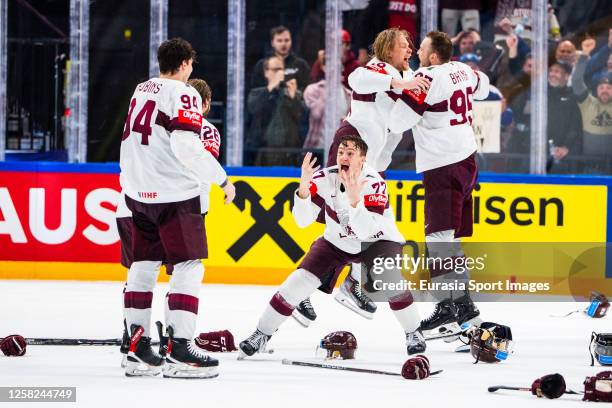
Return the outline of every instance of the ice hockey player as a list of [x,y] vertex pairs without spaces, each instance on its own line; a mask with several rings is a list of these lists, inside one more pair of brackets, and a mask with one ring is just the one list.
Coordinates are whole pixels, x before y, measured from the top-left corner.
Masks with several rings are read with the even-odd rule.
[[[358,134],[368,145],[366,163],[384,178],[384,174],[391,162],[392,154],[401,140],[402,133],[390,133],[388,121],[395,101],[404,89],[427,90],[430,82],[422,77],[413,78],[408,62],[412,54],[412,40],[407,32],[398,28],[390,28],[379,33],[376,38],[372,47],[373,57],[366,66],[357,68],[349,75],[348,80],[352,92],[350,113],[337,130],[329,152],[327,166],[335,165],[339,141],[342,136],[349,134]],[[341,286],[335,297],[338,302],[366,318],[372,319],[376,310],[376,305],[360,288],[361,275],[360,263],[353,263],[349,274]],[[317,317],[309,297],[297,306],[293,317],[306,327]],[[394,217],[392,208],[386,208],[385,216]]]
[[[203,182],[218,184],[225,191],[227,204],[233,200],[235,192],[223,169],[210,153],[202,148],[200,137],[202,127],[201,98],[194,88],[186,84],[192,70],[195,52],[188,42],[179,38],[163,41],[158,50],[158,59],[161,75],[138,85],[131,100],[123,134],[120,155],[120,181],[127,208],[131,212],[132,232],[130,247],[133,258],[129,271],[124,299],[125,314],[130,335],[130,346],[125,373],[129,376],[146,376],[159,374],[162,370],[166,377],[208,378],[218,375],[218,361],[206,355],[193,342],[198,306],[198,295],[204,271],[201,259],[207,257],[204,226],[201,215],[200,186]],[[150,348],[150,323],[153,292],[162,261],[174,265],[168,298],[169,312],[167,324],[169,341],[166,362]]]
[[[331,293],[342,267],[352,262],[364,262],[366,266],[372,266],[374,254],[392,257],[400,253],[404,240],[393,219],[382,215],[388,200],[386,184],[376,171],[365,163],[368,147],[358,135],[345,135],[340,140],[337,156],[337,165],[319,170],[311,153],[307,153],[302,164],[300,184],[294,198],[293,216],[299,226],[306,227],[316,220],[321,208],[325,206],[326,215],[324,235],[315,241],[297,269],[283,283],[267,305],[254,333],[239,344],[242,358],[264,350],[267,342],[284,321],[292,314],[295,307],[318,288],[324,292]],[[426,347],[423,337],[417,330],[420,317],[410,291],[385,291],[390,306],[406,335],[408,354],[421,353]],[[397,268],[386,272],[391,281],[399,282],[402,274]],[[364,250],[363,242],[371,243],[370,247]]]
[[[204,149],[210,152],[215,159],[219,160],[221,144],[220,134],[216,127],[206,119],[211,107],[212,97],[212,92],[205,80],[197,78],[192,78],[186,83],[197,91],[202,100],[202,126],[200,137]],[[116,219],[118,231],[122,242],[121,249],[121,264],[129,269],[133,261],[133,256],[131,248],[132,236],[132,227],[131,213],[127,208],[124,197],[119,203],[116,213]],[[210,183],[203,181],[200,185],[200,201],[202,217],[204,223],[209,209],[210,193]],[[130,342],[125,316],[124,317],[124,329],[120,351],[123,355],[121,366],[125,368],[127,361],[127,354],[129,350]],[[169,316],[168,294],[166,296],[164,314],[167,321]],[[166,271],[170,276],[174,266],[164,261],[166,267]],[[163,341],[160,345],[160,351],[164,349],[163,357],[168,346]],[[162,328],[157,328],[161,330],[160,340],[166,341]],[[206,160],[210,160],[210,156],[206,156]],[[207,239],[206,234],[204,234],[205,242]],[[207,248],[207,242],[205,244]]]
[[[444,259],[464,256],[459,238],[471,236],[473,231],[473,216],[472,193],[479,172],[475,158],[476,146],[472,123],[472,100],[485,98],[489,92],[489,80],[486,75],[460,62],[450,61],[453,45],[446,33],[433,31],[427,34],[418,51],[421,67],[415,72],[415,76],[429,79],[431,83],[429,90],[417,92],[410,90],[404,92],[395,104],[389,121],[391,132],[400,133],[408,129],[413,129],[416,152],[416,171],[423,174],[423,182],[425,190],[425,239],[430,258]],[[448,323],[458,329],[457,322],[461,324],[477,317],[479,313],[466,290],[437,293],[440,297],[431,316],[422,321],[420,327],[426,336]],[[432,282],[454,279],[465,284],[469,278],[467,272],[461,274],[452,269],[439,268],[439,261],[436,267],[429,266]]]

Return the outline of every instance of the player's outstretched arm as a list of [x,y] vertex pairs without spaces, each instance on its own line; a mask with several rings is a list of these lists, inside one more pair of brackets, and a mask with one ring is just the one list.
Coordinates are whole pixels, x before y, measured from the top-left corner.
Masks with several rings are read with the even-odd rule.
[[[320,166],[316,164],[316,157],[313,157],[312,152],[307,152],[302,163],[300,182],[294,201],[292,212],[297,225],[303,228],[315,221],[321,208],[313,202],[313,195],[317,195],[317,189],[316,185],[313,181],[314,174],[319,170]],[[317,198],[321,199],[318,195]]]
[[415,77],[411,80],[405,79],[392,79],[391,84],[391,88],[398,89],[402,90],[406,89],[418,91],[427,92],[429,89],[431,83],[427,78],[421,77]]

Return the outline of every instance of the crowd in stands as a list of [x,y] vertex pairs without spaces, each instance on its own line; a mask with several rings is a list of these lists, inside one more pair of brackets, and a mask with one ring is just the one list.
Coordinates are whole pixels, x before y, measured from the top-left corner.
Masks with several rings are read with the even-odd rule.
[[[550,2],[548,9],[548,41],[549,45],[547,127],[549,158],[547,168],[550,173],[612,173],[612,6],[606,1],[583,2],[558,0]],[[439,0],[440,28],[449,34],[454,44],[453,60],[460,61],[488,74],[493,85],[488,100],[501,101],[500,142],[500,159],[488,169],[508,172],[528,170],[531,130],[531,115],[535,108],[531,103],[533,23],[531,0],[499,0],[491,2],[476,0]],[[245,165],[295,165],[300,162],[302,149],[324,150],[323,122],[327,98],[325,72],[326,65],[325,50],[317,50],[315,61],[306,61],[292,52],[292,32],[288,27],[278,26],[270,30],[270,53],[254,64],[247,96],[248,120],[245,129]],[[421,13],[419,0],[370,0],[356,13],[349,14],[343,23],[347,29],[342,31],[341,74],[342,86],[334,100],[341,115],[349,113],[351,90],[347,79],[351,72],[369,61],[369,46],[378,31],[391,27],[400,27],[409,33],[414,47],[418,46]],[[411,145],[408,139],[399,146],[409,150]],[[419,65],[415,58],[410,64],[415,70]],[[576,13],[567,12],[570,7],[576,7]]]

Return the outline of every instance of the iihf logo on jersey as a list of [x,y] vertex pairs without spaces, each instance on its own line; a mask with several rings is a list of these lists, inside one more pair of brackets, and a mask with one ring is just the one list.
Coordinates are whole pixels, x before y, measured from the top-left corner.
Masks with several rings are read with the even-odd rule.
[[179,109],[178,113],[178,117],[179,123],[184,123],[194,125],[201,127],[202,125],[202,116],[200,113],[192,111]]

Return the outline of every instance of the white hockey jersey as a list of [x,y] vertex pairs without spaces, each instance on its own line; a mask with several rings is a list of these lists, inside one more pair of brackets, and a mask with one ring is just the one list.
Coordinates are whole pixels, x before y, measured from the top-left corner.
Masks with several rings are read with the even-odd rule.
[[[200,138],[204,147],[204,149],[211,153],[217,161],[220,153],[221,141],[220,134],[216,127],[207,120],[203,118]],[[200,195],[201,209],[202,213],[208,212],[210,203],[210,194],[211,184],[208,182],[202,182],[200,188]]]
[[416,153],[416,172],[422,172],[458,162],[470,156],[477,149],[472,124],[472,103],[474,99],[485,99],[489,92],[489,79],[483,72],[473,70],[463,63],[453,61],[440,65],[421,68],[415,72],[415,76],[423,76],[431,81],[429,92],[404,91],[392,110],[390,117],[390,128],[392,132],[401,132],[413,128]]
[[[200,183],[205,179],[220,185],[227,178],[219,163],[198,164],[197,168],[188,168],[178,159],[173,150],[177,140],[182,152],[189,151],[189,143],[199,142],[202,127],[201,98],[195,89],[178,80],[153,78],[138,85],[131,100],[123,132],[120,156],[120,181],[123,192],[132,199],[148,203],[176,202],[195,197],[200,194]],[[212,157],[208,152],[197,152],[201,157],[205,154]]]
[[304,199],[300,198],[296,191],[292,213],[298,226],[306,227],[316,220],[321,208],[325,205],[325,228],[323,237],[338,248],[348,253],[355,254],[362,251],[361,243],[385,240],[401,243],[405,242],[395,223],[394,218],[382,214],[388,206],[388,195],[386,183],[374,169],[365,164],[359,178],[368,180],[362,191],[362,199],[355,208],[351,206],[339,178],[338,166],[329,167],[316,172],[310,185],[310,196]]
[[391,79],[412,79],[412,71],[405,71],[401,73],[391,65],[374,58],[366,66],[355,69],[348,77],[349,84],[353,90],[351,101],[351,107],[350,112],[346,120],[357,129],[368,146],[368,151],[366,159],[367,163],[377,171],[385,171],[391,163],[391,155],[401,140],[403,133],[390,133],[388,120],[395,101],[400,96],[401,90],[391,90]]

